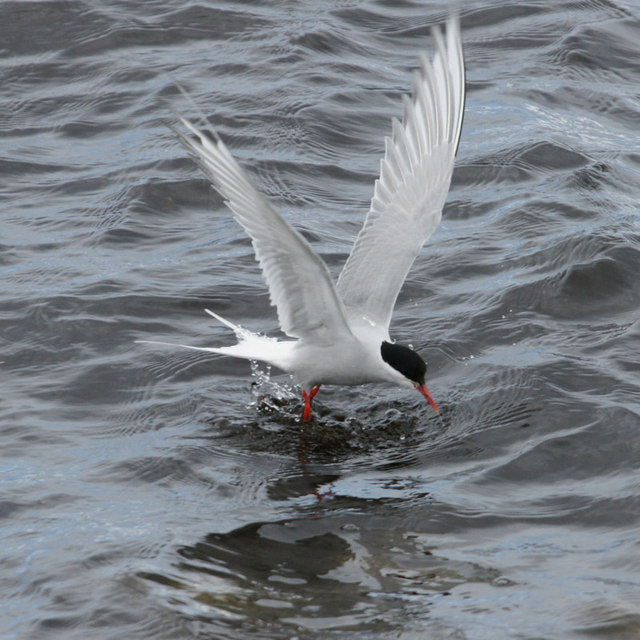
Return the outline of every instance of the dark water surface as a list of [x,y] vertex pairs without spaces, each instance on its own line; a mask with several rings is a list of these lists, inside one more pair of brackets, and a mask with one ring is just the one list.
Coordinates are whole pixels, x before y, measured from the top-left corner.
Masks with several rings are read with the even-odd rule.
[[0,527],[0,625],[2,638],[288,638],[640,638],[640,144],[640,5],[633,1],[472,1],[460,3],[469,84],[465,120],[453,184],[442,225],[420,255],[400,296],[391,335],[418,348],[430,360],[428,385],[443,411],[435,416],[420,396],[387,386],[323,390],[316,400],[317,420],[311,427],[298,423],[302,404],[285,377],[253,372],[246,363],[138,343],[147,338],[206,345],[230,344],[232,335],[202,312],[205,306],[254,330],[276,331],[277,321],[247,238],[163,123],[172,119],[169,104],[195,116],[174,85],[179,80],[212,120],[264,190],[321,252],[336,275],[364,218],[392,115],[398,116],[420,50],[430,47],[430,26],[446,19],[449,3],[424,1],[183,2],[179,1],[49,1],[0,3],[1,200],[0,269],[1,280]]

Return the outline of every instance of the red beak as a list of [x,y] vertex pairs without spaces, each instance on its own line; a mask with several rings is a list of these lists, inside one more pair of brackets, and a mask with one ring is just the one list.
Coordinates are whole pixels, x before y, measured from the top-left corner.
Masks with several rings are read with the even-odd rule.
[[437,414],[439,411],[438,407],[425,384],[420,385],[416,384],[416,388],[427,400],[436,412]]

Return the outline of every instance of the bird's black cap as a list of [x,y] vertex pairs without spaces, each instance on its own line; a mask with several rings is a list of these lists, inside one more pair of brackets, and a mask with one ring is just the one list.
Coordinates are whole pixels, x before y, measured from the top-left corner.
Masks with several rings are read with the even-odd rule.
[[419,354],[407,347],[398,344],[394,344],[384,341],[381,345],[381,356],[384,361],[403,375],[410,380],[420,385],[424,384],[427,365]]

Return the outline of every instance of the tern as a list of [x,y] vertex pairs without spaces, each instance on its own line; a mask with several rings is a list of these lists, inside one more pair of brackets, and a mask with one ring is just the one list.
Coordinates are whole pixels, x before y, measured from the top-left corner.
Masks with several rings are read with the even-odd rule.
[[388,328],[396,299],[412,264],[425,243],[439,225],[450,184],[462,125],[465,95],[465,70],[458,17],[450,16],[444,36],[437,26],[432,32],[435,50],[430,60],[422,54],[412,97],[404,96],[404,114],[402,122],[392,119],[392,135],[385,138],[385,149],[368,214],[336,284],[325,263],[305,238],[278,213],[252,182],[203,115],[199,126],[178,113],[174,114],[189,134],[168,125],[195,159],[250,238],[283,333],[291,339],[277,339],[251,332],[208,310],[204,310],[235,333],[237,343],[230,346],[212,347],[177,346],[254,361],[262,361],[291,374],[295,382],[301,386],[304,400],[303,421],[308,422],[312,416],[311,402],[321,385],[359,385],[381,381],[419,390],[437,413],[438,408],[425,383],[427,364],[415,350],[391,341]]

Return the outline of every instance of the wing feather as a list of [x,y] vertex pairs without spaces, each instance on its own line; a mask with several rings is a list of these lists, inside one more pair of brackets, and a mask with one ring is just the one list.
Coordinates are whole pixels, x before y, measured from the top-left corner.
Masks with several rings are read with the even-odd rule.
[[406,98],[403,122],[392,119],[392,136],[385,139],[385,152],[367,218],[338,280],[337,289],[351,321],[365,317],[370,321],[388,328],[395,301],[412,263],[427,239],[438,226],[450,183],[462,124],[465,90],[464,63],[459,25],[456,16],[449,20],[445,39],[437,28],[433,31],[435,52],[431,61],[423,54],[419,70],[415,75],[415,87],[412,99]]
[[267,199],[251,182],[244,170],[240,167],[216,132],[206,122],[201,129],[180,114],[175,115],[193,137],[187,135],[170,125],[182,144],[189,150],[250,237],[270,293],[271,303],[276,307],[281,328],[288,336],[313,339],[317,343],[328,343],[340,336],[351,334],[345,311],[326,265],[302,235],[292,227],[272,206]]

